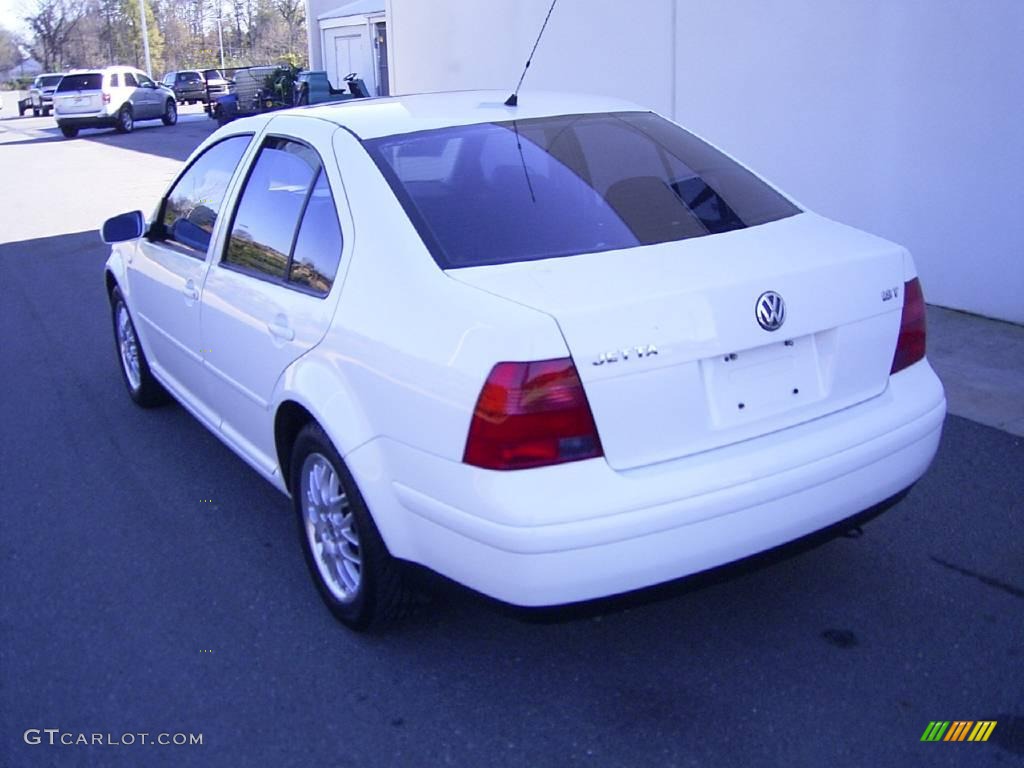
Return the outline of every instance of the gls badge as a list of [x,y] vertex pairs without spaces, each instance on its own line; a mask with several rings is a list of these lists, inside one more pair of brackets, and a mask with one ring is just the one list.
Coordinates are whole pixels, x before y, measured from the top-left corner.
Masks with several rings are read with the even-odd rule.
[[592,364],[596,366],[608,363],[614,363],[620,360],[624,361],[629,359],[631,355],[637,358],[642,358],[657,355],[659,351],[654,344],[629,347],[604,353],[602,353],[598,359],[594,360]]

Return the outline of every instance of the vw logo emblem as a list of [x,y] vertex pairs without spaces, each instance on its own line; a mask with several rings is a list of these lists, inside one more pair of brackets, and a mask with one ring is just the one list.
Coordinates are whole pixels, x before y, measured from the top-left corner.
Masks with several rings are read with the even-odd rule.
[[760,295],[755,306],[755,315],[760,326],[767,331],[776,331],[784,324],[786,312],[785,303],[781,295],[773,291],[766,291]]

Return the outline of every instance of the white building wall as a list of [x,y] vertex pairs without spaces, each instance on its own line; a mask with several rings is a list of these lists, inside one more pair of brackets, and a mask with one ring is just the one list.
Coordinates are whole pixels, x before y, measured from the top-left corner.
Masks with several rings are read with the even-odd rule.
[[[811,209],[907,245],[915,255],[929,302],[1024,323],[1024,0],[597,0],[559,0],[524,86],[624,95],[672,116],[772,179]],[[392,92],[513,87],[548,7],[548,0],[389,0]]]

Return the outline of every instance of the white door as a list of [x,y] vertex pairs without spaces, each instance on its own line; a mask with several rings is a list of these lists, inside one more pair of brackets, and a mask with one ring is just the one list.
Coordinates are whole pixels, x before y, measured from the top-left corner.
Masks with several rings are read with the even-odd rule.
[[355,72],[368,84],[372,84],[374,80],[373,65],[367,30],[364,25],[324,29],[324,55],[325,69],[332,86],[336,88],[342,88],[345,75]]
[[[276,466],[271,407],[275,386],[288,365],[321,341],[332,319],[337,296],[330,291],[341,259],[342,237],[331,182],[313,143],[326,149],[323,157],[332,159],[330,138],[337,128],[324,122],[282,117],[274,119],[253,163],[252,170],[236,198],[231,231],[225,235],[223,251],[215,256],[204,285],[201,315],[201,338],[206,357],[206,385],[212,407],[217,411],[225,438],[270,473]],[[301,132],[310,144],[282,136]]]
[[211,236],[229,183],[251,138],[247,136],[230,137],[212,146],[196,159],[174,184],[162,205],[161,218],[154,222],[130,262],[128,272],[130,304],[151,365],[162,380],[166,381],[179,397],[205,415],[209,415],[200,404],[204,398],[199,303]]

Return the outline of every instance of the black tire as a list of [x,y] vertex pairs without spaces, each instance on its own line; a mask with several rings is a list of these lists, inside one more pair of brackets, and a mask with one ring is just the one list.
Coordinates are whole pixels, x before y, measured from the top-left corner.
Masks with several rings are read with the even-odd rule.
[[133,130],[134,124],[134,119],[131,107],[126,103],[117,114],[117,121],[115,126],[115,130],[120,133],[129,133]]
[[51,113],[52,109],[52,108],[48,107],[43,109],[43,116],[45,117],[49,117]]
[[176,104],[173,99],[167,99],[165,106],[165,110],[161,119],[164,125],[169,126],[176,124],[178,116]]
[[[133,401],[142,408],[151,408],[165,404],[170,399],[168,393],[152,375],[144,351],[136,333],[133,321],[119,289],[115,287],[110,295],[115,346],[119,369],[128,392]],[[122,307],[126,315],[136,345],[139,369],[138,382],[137,387],[130,378],[121,345],[119,334],[119,317]]]
[[61,132],[65,138],[74,138],[78,135],[79,131],[79,127],[69,126],[60,126]]
[[[415,603],[414,595],[409,589],[398,562],[390,554],[346,465],[319,424],[311,422],[300,431],[294,445],[289,477],[300,541],[310,573],[323,601],[338,620],[353,630],[362,631],[387,625],[407,615]],[[307,459],[317,455],[327,460],[337,477],[353,517],[358,544],[355,548],[361,561],[359,585],[347,600],[340,600],[325,582],[317,562],[318,554],[313,551],[306,525],[306,500],[303,495],[302,472]]]
[[33,116],[35,117],[39,117],[40,115],[40,109],[34,107],[32,108]]

